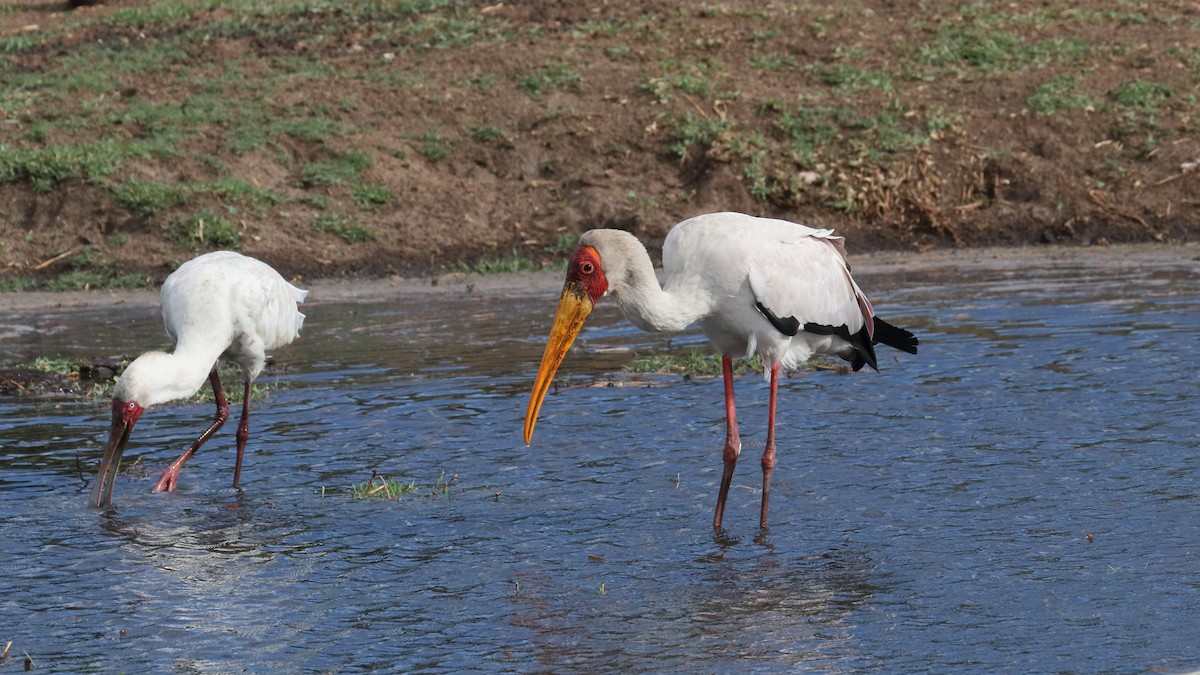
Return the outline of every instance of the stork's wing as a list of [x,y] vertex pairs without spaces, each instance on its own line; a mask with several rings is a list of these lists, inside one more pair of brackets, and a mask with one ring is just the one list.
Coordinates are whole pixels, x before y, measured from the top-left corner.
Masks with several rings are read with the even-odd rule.
[[765,316],[779,327],[776,321],[793,323],[802,329],[809,324],[829,327],[834,332],[843,327],[851,336],[867,326],[868,339],[873,331],[873,311],[869,301],[851,277],[844,255],[843,238],[834,236],[831,230],[813,230],[807,233],[790,236],[768,246],[761,246],[749,262],[748,277],[751,289]]
[[273,268],[259,261],[247,258],[247,263],[255,263],[246,267],[246,274],[255,280],[242,286],[254,296],[247,299],[247,305],[259,335],[263,341],[265,349],[272,350],[291,343],[298,335],[306,316],[298,310],[297,305],[303,302],[309,292],[300,289],[287,282]]

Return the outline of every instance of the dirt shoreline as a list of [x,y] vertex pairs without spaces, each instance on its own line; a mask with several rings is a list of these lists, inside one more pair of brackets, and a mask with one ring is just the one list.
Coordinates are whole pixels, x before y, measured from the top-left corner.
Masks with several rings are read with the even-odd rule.
[[[850,255],[849,260],[857,276],[882,275],[943,270],[1008,270],[1057,263],[1130,266],[1200,264],[1200,243],[1184,244],[1127,244],[1098,247],[1047,246],[1037,247],[990,247],[932,251],[924,253],[888,251]],[[399,296],[470,294],[486,297],[522,295],[551,297],[561,286],[563,273],[558,269],[539,272],[490,274],[450,273],[423,277],[347,278],[299,279],[297,283],[311,292],[307,304],[313,306],[331,302],[373,302]],[[44,291],[0,293],[0,312],[47,309],[158,305],[159,291],[155,289],[48,292]]]
[[982,246],[1092,246],[1200,241],[1197,108],[1200,54],[1194,46],[1195,2],[1156,3],[1153,14],[1116,0],[1071,9],[1018,3],[815,2],[801,5],[737,1],[683,6],[658,0],[594,4],[552,1],[419,3],[282,3],[250,12],[233,3],[173,3],[162,0],[113,0],[71,11],[66,0],[28,0],[0,10],[0,89],[16,92],[0,126],[0,280],[16,288],[134,286],[159,278],[199,251],[231,247],[302,278],[416,276],[512,261],[514,270],[562,260],[579,232],[603,226],[631,231],[654,250],[674,223],[699,213],[732,210],[837,229],[856,251],[957,251]]

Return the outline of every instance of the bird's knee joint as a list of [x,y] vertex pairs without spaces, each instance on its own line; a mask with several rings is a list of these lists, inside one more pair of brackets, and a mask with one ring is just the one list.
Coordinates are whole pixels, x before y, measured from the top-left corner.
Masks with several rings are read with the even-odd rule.
[[770,472],[775,468],[776,462],[775,452],[773,446],[765,451],[761,461],[761,465],[764,472]]

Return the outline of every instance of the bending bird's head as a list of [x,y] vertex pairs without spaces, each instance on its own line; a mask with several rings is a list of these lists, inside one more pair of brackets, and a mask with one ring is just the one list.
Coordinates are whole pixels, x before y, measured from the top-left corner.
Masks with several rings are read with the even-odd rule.
[[126,401],[116,395],[112,402],[112,424],[109,437],[90,499],[90,504],[97,507],[104,507],[111,504],[112,493],[122,456],[134,426],[144,411],[144,407],[136,401]]
[[524,441],[530,443],[540,409],[556,372],[595,304],[607,291],[608,283],[603,270],[601,257],[597,249],[589,245],[582,245],[576,250],[569,263],[565,282],[546,346],[531,394],[524,425]]

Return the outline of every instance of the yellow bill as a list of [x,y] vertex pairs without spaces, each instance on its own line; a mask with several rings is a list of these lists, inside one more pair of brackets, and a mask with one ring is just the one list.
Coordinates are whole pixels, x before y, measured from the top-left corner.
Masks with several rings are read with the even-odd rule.
[[557,371],[573,342],[593,308],[593,302],[582,285],[574,281],[568,281],[564,286],[547,343],[534,384],[525,418],[524,431],[524,440],[528,445],[531,441],[532,435],[542,404]]

